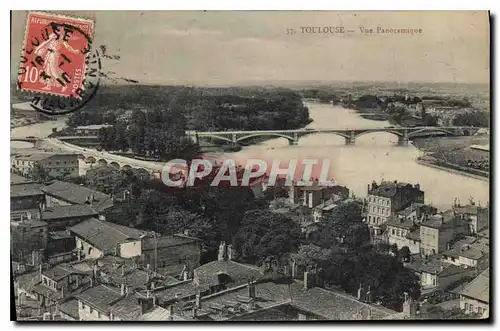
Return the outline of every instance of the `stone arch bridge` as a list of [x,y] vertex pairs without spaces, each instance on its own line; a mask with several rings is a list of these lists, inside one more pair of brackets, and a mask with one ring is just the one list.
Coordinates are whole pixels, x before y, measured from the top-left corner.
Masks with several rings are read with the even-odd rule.
[[213,139],[227,142],[231,144],[236,144],[255,137],[264,137],[284,138],[288,140],[290,145],[297,145],[300,138],[311,134],[324,133],[334,134],[345,138],[346,145],[354,145],[357,137],[367,134],[379,132],[385,132],[390,133],[398,137],[398,144],[406,147],[411,139],[435,135],[456,136],[467,136],[475,134],[480,129],[475,127],[384,127],[382,128],[344,129],[309,129],[287,130],[248,131],[230,131],[210,132],[186,131],[186,135],[197,144],[201,139]]

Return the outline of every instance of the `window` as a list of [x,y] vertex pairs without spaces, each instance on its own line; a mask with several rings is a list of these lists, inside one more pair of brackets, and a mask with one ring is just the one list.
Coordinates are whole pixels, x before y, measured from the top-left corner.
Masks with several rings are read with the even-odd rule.
[[395,229],[393,227],[392,231],[392,235],[395,235]]
[[377,213],[380,213],[380,207],[377,207]]
[[471,303],[469,307],[470,312],[474,312],[474,307]]
[[467,306],[469,306],[468,303],[465,303],[465,309],[467,312],[469,307]]
[[371,224],[371,216],[368,216],[368,219]]
[[92,307],[89,306],[89,312],[91,315],[93,311]]
[[480,307],[478,307],[478,313],[481,314],[483,313],[483,309]]
[[100,318],[101,316],[100,312],[98,310],[97,312],[97,318]]

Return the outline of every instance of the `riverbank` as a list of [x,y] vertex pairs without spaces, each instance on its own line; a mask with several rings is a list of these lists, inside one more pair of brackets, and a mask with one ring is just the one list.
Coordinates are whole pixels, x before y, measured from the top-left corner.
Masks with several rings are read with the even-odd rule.
[[431,162],[420,159],[416,159],[416,163],[426,166],[441,170],[452,173],[464,176],[470,177],[476,179],[485,181],[489,181],[489,176],[486,174],[482,174],[482,175],[470,173],[468,170],[464,169],[465,170],[456,169],[456,166],[458,169],[458,166],[451,164],[446,164],[438,165]]

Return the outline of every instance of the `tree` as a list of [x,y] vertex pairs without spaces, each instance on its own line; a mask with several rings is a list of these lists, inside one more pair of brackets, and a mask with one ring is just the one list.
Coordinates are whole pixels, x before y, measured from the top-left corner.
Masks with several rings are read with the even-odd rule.
[[293,258],[298,265],[307,266],[311,266],[315,265],[323,267],[329,263],[334,259],[334,255],[340,253],[340,250],[338,248],[334,248],[328,249],[322,248],[313,244],[309,244],[307,245],[301,245],[298,252],[295,254],[293,254]]
[[310,242],[324,248],[329,248],[333,245],[338,245],[348,249],[356,250],[369,242],[370,237],[368,228],[366,224],[362,222],[361,205],[356,202],[350,202],[348,203],[342,203],[333,210],[331,215],[328,216],[322,229],[310,234]]
[[246,213],[233,241],[234,246],[242,261],[255,264],[262,262],[265,258],[272,257],[280,258],[284,255],[296,250],[300,241],[301,233],[300,227],[283,215],[272,213],[267,210],[253,210]]
[[404,246],[399,250],[398,254],[399,258],[404,262],[409,262],[411,256],[411,252],[408,246]]

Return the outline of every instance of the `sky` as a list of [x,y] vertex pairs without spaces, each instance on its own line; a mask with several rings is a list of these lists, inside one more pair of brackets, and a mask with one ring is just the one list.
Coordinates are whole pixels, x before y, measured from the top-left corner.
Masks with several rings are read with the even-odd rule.
[[[310,81],[387,81],[403,83],[408,82],[489,83],[489,20],[487,12],[453,11],[379,12],[299,11],[137,11],[82,11],[61,13],[95,20],[94,45],[106,45],[110,54],[120,55],[120,61],[105,61],[106,70],[115,72],[117,76],[131,78],[143,84],[236,85],[241,84]],[[11,78],[16,75],[25,27],[27,11],[14,11],[12,15]],[[421,28],[423,32],[417,35],[362,35],[359,27],[378,28]],[[354,32],[336,35],[302,34],[300,27],[342,26]],[[287,29],[295,29],[295,35],[287,35]]]

